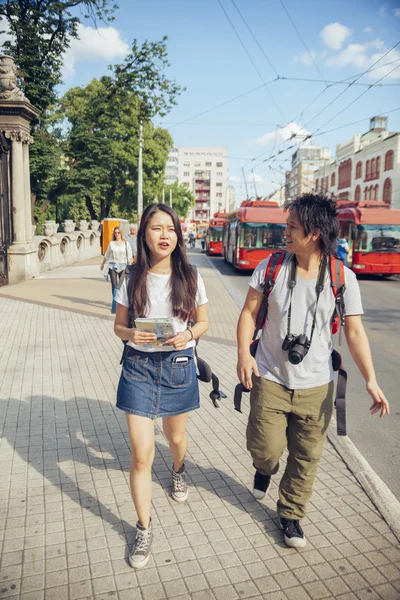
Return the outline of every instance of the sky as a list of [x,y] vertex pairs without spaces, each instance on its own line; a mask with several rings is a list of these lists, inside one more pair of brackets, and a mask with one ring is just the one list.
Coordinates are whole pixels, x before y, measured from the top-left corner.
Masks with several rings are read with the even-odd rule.
[[369,129],[369,119],[375,115],[387,115],[389,131],[400,131],[400,0],[336,0],[330,3],[319,0],[125,0],[118,0],[119,8],[112,23],[98,23],[97,28],[88,20],[80,26],[80,41],[74,40],[64,59],[64,83],[59,93],[75,85],[83,85],[107,72],[107,65],[122,62],[135,37],[140,43],[146,40],[159,40],[166,34],[170,64],[168,76],[187,89],[178,99],[178,105],[163,119],[154,122],[168,129],[177,145],[227,146],[229,159],[229,183],[235,187],[237,200],[241,201],[246,196],[245,183],[249,186],[249,195],[263,196],[278,188],[284,182],[284,171],[289,168],[291,155],[307,135],[312,134],[307,142],[330,148],[334,158],[336,144],[350,140],[356,132],[363,133]]

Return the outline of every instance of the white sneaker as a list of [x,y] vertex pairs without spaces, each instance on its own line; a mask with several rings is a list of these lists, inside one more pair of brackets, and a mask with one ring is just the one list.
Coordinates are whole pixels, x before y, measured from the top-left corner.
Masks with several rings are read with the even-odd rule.
[[172,498],[177,502],[183,502],[187,500],[189,492],[185,476],[185,465],[183,464],[181,468],[177,474],[172,468]]
[[137,522],[136,527],[136,539],[129,555],[129,563],[132,568],[139,569],[145,567],[149,560],[150,556],[150,551],[153,539],[153,533],[151,519],[149,525],[146,529]]

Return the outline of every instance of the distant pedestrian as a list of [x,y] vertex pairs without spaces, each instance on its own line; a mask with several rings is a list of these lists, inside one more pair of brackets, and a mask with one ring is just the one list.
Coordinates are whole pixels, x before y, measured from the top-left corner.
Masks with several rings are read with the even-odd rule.
[[[129,554],[129,562],[132,567],[139,569],[145,566],[149,559],[153,537],[153,529],[151,517],[152,471],[155,449],[154,418],[163,417],[163,431],[169,443],[173,464],[171,471],[172,485],[172,498],[177,502],[184,502],[188,496],[184,462],[187,445],[186,426],[189,412],[199,408],[200,402],[194,355],[195,342],[208,328],[207,298],[203,280],[188,262],[178,215],[166,204],[151,204],[143,213],[138,232],[138,251],[135,269],[132,296],[128,297],[127,279],[124,280],[117,294],[117,307],[114,331],[121,340],[128,340],[124,353],[123,366],[117,393],[117,407],[126,412],[131,449],[130,485],[133,502],[137,513],[136,540]],[[177,333],[162,344],[156,344],[156,335],[134,327],[135,317],[160,318],[170,319]],[[160,512],[157,519],[162,520]]]
[[127,240],[130,245],[132,250],[132,254],[133,262],[136,262],[137,250],[137,229],[136,225],[131,225],[130,228],[130,232],[127,237]]
[[189,244],[190,248],[195,248],[195,243],[196,239],[195,235],[193,231],[190,231],[189,234]]
[[113,231],[113,239],[109,244],[100,267],[102,271],[107,261],[108,265],[108,275],[110,276],[113,298],[114,296],[114,291],[117,286],[122,275],[127,265],[131,263],[132,259],[132,250],[130,245],[125,239],[119,226],[116,226]]
[[349,251],[348,236],[346,235],[341,238],[338,238],[337,243],[337,256],[343,261],[344,265],[348,266],[347,265],[347,260]]
[[203,231],[201,235],[201,252],[203,252],[205,251],[206,239],[206,231]]

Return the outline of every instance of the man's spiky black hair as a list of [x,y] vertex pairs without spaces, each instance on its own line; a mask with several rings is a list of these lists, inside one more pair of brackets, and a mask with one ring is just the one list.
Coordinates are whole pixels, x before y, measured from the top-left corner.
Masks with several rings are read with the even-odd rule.
[[320,231],[319,242],[321,252],[326,255],[335,255],[337,250],[337,240],[339,233],[339,223],[337,219],[337,214],[336,201],[322,194],[307,193],[285,203],[284,209],[297,214],[304,228],[306,235]]

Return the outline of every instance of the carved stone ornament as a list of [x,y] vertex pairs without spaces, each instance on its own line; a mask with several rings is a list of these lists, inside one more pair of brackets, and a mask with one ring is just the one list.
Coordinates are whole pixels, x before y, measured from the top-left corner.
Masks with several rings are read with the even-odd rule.
[[18,86],[17,77],[17,68],[12,57],[3,54],[0,58],[0,100],[27,100],[22,91]]
[[33,138],[27,133],[20,129],[14,129],[12,130],[5,130],[4,133],[6,138],[11,140],[13,141],[17,141],[25,143],[30,144],[33,142]]

